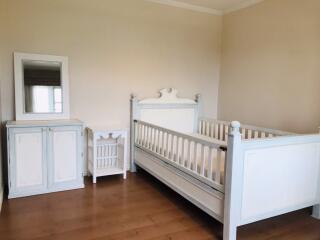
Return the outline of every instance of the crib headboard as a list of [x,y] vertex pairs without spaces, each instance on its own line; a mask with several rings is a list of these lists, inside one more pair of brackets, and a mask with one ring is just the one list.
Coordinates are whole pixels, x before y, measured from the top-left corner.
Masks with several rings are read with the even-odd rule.
[[160,126],[166,128],[177,131],[185,133],[191,133],[196,132],[198,125],[198,121],[201,103],[199,94],[197,95],[195,100],[183,98],[179,98],[176,93],[178,93],[176,89],[171,88],[169,89],[164,89],[160,90],[160,96],[157,98],[151,98],[142,100],[138,100],[136,96],[132,95],[131,98],[131,121],[135,120],[139,120]]

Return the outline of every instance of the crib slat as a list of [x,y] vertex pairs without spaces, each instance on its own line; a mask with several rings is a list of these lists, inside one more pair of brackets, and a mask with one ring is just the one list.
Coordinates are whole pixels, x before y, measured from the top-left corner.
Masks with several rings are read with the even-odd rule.
[[144,126],[140,125],[140,129],[139,132],[140,130],[139,137],[139,145],[142,145],[143,133],[143,127]]
[[152,141],[151,139],[152,143],[151,150],[154,151],[156,151],[156,129],[154,128],[152,128]]
[[157,130],[157,135],[156,139],[157,137],[156,144],[156,153],[159,153],[160,145],[160,130]]
[[190,140],[188,140],[188,144],[187,159],[187,167],[189,170],[193,170],[191,168],[191,158],[192,160],[191,155],[191,151],[192,153],[191,149],[192,141]]
[[254,139],[254,130],[250,129],[252,130],[248,130],[250,131],[250,139]]
[[114,160],[113,162],[114,156],[114,146],[112,145],[110,145],[111,150],[110,161],[110,166],[113,167],[113,164]]
[[215,125],[215,138],[218,139],[219,139],[219,125],[217,122]]
[[166,132],[163,131],[162,134],[162,154],[160,155],[164,156],[165,154],[166,149],[165,148],[165,136]]
[[156,146],[155,142],[156,144],[156,130],[154,127],[153,129],[152,144],[152,151],[155,151]]
[[112,166],[111,165],[111,157],[110,157],[112,154],[112,150],[110,145],[108,145],[108,158],[107,159],[108,163],[108,167]]
[[135,123],[135,124],[137,127],[136,135],[136,139],[135,143],[140,144],[140,124],[139,123]]
[[210,180],[212,180],[212,167],[213,163],[212,158],[212,150],[210,147],[208,150],[208,162],[207,171],[207,175]]
[[145,147],[146,141],[146,140],[147,126],[144,126],[143,129],[143,141],[142,146]]
[[180,138],[178,136],[176,139],[176,151],[175,162],[178,163],[179,163],[179,142]]
[[223,141],[224,137],[224,124],[220,124],[220,140]]
[[172,133],[172,139],[171,137],[172,144],[171,142],[170,157],[171,161],[174,161],[174,155],[175,147],[174,149],[175,143],[175,141],[176,135],[173,135]]
[[152,134],[153,128],[150,127],[149,129],[148,142],[148,149],[151,150],[152,146]]
[[191,143],[190,145],[191,142],[188,138],[186,141],[186,155],[184,159],[185,161],[183,164],[183,166],[188,168],[189,170],[190,155],[190,147]]
[[166,148],[165,141],[166,137],[166,133],[164,130],[162,138],[162,156],[165,156],[166,152]]
[[[107,151],[107,147],[105,144],[103,147],[103,156],[107,156],[107,152],[106,149]],[[102,166],[104,169],[106,166],[106,162],[104,158]]]
[[215,182],[220,183],[220,179],[221,175],[220,171],[221,167],[221,150],[219,149],[217,149],[217,158],[215,172]]
[[146,130],[145,144],[145,146],[148,150],[149,138],[148,140],[149,136],[149,131],[150,127],[147,127]]
[[197,144],[195,141],[194,148],[194,153],[193,164],[193,168],[194,172],[197,172],[198,167],[197,164]]
[[153,140],[152,136],[153,132],[153,128],[151,127],[149,128],[148,143],[148,149],[151,150],[152,150],[152,138]]
[[153,151],[156,152],[157,152],[157,140],[158,132],[157,134],[158,131],[155,127],[154,129],[153,144]]
[[147,148],[150,149],[150,139],[151,129],[152,131],[151,127],[148,127],[147,138]]
[[141,137],[140,141],[140,145],[142,146],[144,142],[144,127],[142,124],[141,129],[141,133],[140,137]]
[[181,138],[181,150],[180,159],[181,157],[180,161],[180,165],[184,166],[184,161],[185,163],[184,158],[185,153],[184,155],[185,148],[184,143],[185,145],[185,139],[183,138]]
[[230,126],[226,125],[225,139],[225,141],[227,141],[229,133],[229,127]]
[[159,129],[158,136],[158,154],[162,155],[161,154],[162,148],[161,146],[162,138],[161,139],[162,135],[162,131],[160,130]]
[[169,132],[166,132],[165,145],[165,155],[164,155],[167,159],[168,157],[169,151],[168,147],[169,149]]
[[201,175],[204,176],[205,170],[205,160],[204,147],[205,146],[201,145],[201,153],[200,157],[201,165]]

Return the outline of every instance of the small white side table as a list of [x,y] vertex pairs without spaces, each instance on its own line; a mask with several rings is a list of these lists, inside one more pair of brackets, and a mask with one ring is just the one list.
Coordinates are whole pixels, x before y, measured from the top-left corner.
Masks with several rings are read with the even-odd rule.
[[123,174],[123,178],[126,179],[127,163],[127,155],[128,131],[127,129],[110,127],[88,127],[88,172],[92,175],[93,179],[93,183],[96,183],[97,177],[111,175],[119,174]]

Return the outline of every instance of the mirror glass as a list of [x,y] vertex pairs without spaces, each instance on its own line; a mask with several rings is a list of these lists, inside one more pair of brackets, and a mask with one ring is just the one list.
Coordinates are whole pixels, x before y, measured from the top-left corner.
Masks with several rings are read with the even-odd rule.
[[63,111],[62,87],[61,74],[61,63],[59,62],[39,61],[27,60],[23,62],[23,78],[24,100],[24,113],[62,113]]

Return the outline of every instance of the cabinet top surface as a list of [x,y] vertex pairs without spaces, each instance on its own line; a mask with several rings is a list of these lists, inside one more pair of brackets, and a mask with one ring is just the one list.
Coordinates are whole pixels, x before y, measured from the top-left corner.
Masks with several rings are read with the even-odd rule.
[[28,127],[47,126],[51,126],[76,125],[83,125],[83,122],[79,121],[81,120],[73,119],[67,119],[65,120],[47,120],[31,121],[27,120],[19,121],[9,121],[6,123],[6,127],[10,128],[11,127]]

